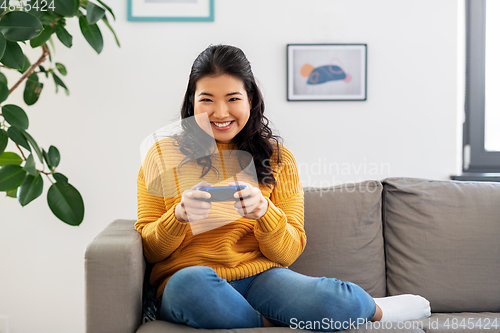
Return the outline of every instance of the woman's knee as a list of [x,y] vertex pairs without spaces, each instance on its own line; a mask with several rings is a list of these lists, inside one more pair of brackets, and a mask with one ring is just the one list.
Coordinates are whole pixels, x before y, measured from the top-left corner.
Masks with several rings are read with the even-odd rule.
[[217,278],[217,274],[212,268],[204,266],[194,266],[182,269],[173,274],[166,285],[164,294],[170,299],[177,299],[177,296],[182,296],[182,299],[189,299],[190,296],[199,297],[201,290],[205,289],[212,278]]
[[371,319],[370,315],[373,316],[376,307],[373,299],[366,291],[356,284],[351,282],[342,282],[343,286],[346,290],[345,304],[343,304],[344,307],[350,315],[348,316],[351,318],[356,318]]
[[345,320],[362,318],[365,319],[373,315],[375,311],[375,304],[371,296],[364,290],[355,283],[336,280],[337,288],[331,288],[321,296],[326,306],[322,308],[326,311],[324,315],[330,318],[336,317],[340,320]]

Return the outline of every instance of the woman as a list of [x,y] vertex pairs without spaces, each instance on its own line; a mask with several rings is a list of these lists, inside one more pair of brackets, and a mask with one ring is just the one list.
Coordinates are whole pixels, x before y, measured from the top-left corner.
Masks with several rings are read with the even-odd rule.
[[[299,322],[319,321],[325,324],[313,329],[328,331],[349,328],[345,323],[357,324],[366,320],[396,321],[423,318],[430,315],[429,302],[422,297],[413,295],[401,295],[375,300],[357,285],[332,278],[318,278],[305,276],[287,269],[303,251],[306,241],[303,225],[303,192],[294,157],[279,141],[268,126],[262,95],[256,84],[250,64],[242,51],[234,46],[218,45],[209,47],[198,56],[192,67],[181,113],[181,119],[195,119],[197,122],[185,122],[183,134],[169,140],[161,140],[152,148],[139,173],[138,182],[138,220],[135,227],[142,235],[146,259],[154,265],[149,282],[158,286],[161,319],[198,328],[244,328],[270,326],[289,326]],[[210,186],[214,183],[228,185],[246,185],[246,188],[235,193],[236,200],[222,203],[209,202],[210,194],[196,189],[202,185]],[[256,182],[241,181],[241,170],[248,169],[249,161],[233,151],[249,153],[253,161]],[[178,167],[162,169],[165,156],[182,157]],[[216,153],[211,154],[208,137],[215,139]],[[231,160],[224,156],[238,156]]]

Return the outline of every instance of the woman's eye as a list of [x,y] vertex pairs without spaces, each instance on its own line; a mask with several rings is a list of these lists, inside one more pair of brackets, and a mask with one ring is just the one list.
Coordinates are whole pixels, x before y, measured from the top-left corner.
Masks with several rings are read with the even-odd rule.
[[202,99],[201,102],[210,102],[211,100],[206,98],[204,99]]
[[240,99],[238,98],[234,97],[236,98],[232,98],[228,101],[236,101]]

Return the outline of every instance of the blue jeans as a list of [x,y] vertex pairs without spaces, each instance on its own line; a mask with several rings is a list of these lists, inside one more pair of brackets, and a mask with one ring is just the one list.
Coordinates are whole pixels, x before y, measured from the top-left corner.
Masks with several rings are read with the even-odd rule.
[[376,310],[375,302],[365,291],[354,283],[341,281],[334,278],[321,278],[305,276],[286,268],[274,267],[254,276],[229,282],[219,277],[211,267],[195,266],[182,269],[171,277],[165,288],[160,306],[160,319],[178,323],[183,323],[195,328],[216,329],[246,328],[263,327],[262,315],[278,326],[289,326],[293,328],[303,328],[318,331],[335,331],[349,328],[372,318]]

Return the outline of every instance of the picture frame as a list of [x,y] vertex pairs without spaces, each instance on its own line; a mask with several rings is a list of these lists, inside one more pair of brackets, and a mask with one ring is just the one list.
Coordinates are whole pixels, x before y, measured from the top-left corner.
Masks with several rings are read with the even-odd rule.
[[184,21],[199,22],[209,22],[214,21],[214,0],[127,0],[128,2],[127,15],[128,21],[163,21],[180,22]]
[[287,44],[287,101],[367,101],[367,44],[357,44]]

